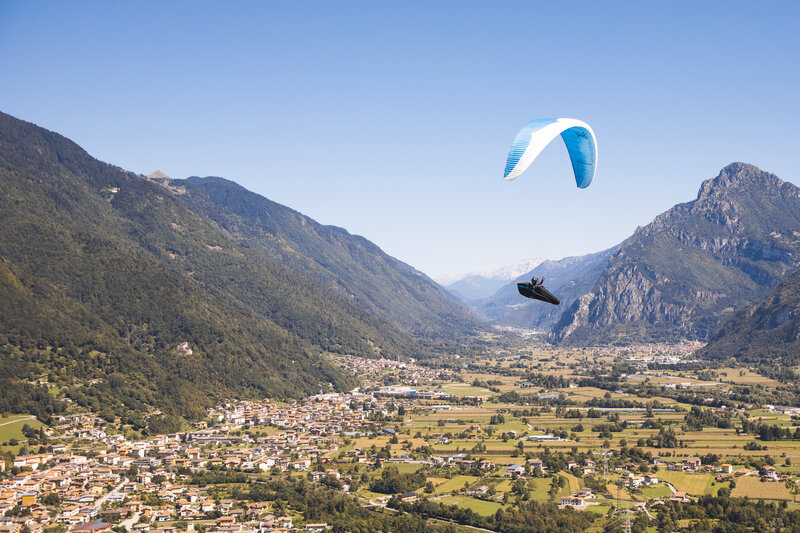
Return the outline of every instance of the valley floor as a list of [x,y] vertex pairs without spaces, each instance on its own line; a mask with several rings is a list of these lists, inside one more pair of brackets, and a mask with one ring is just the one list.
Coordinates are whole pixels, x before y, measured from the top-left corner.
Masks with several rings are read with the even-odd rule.
[[[778,504],[760,508],[761,516],[784,520],[800,519],[800,506],[796,502],[800,478],[800,416],[795,387],[760,369],[694,361],[692,344],[610,348],[560,349],[537,344],[535,338],[498,336],[485,356],[472,358],[448,357],[422,364],[330,355],[330,359],[360,380],[359,388],[349,393],[321,394],[293,403],[232,400],[207,411],[206,419],[181,433],[146,437],[119,421],[111,424],[90,412],[64,414],[48,428],[26,414],[0,419],[0,443],[6,456],[0,486],[0,522],[3,531],[102,529],[169,532],[189,528],[210,531],[268,531],[379,528],[398,531],[398,519],[417,520],[429,530],[498,531],[546,531],[556,520],[564,530],[623,528],[639,531],[723,523],[726,516],[714,516],[714,507],[752,506],[759,502]],[[342,510],[355,505],[346,514],[321,503],[337,497]]]

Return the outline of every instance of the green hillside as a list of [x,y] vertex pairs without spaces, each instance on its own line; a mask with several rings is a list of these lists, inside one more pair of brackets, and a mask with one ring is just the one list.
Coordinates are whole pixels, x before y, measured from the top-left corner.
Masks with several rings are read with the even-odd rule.
[[368,316],[380,317],[415,335],[439,339],[457,339],[476,328],[475,318],[463,307],[452,300],[424,275],[381,251],[376,245],[339,227],[322,225],[297,212],[251,192],[233,182],[219,178],[190,178],[186,180],[172,180],[169,184],[181,193],[177,197],[195,212],[212,221],[233,238],[261,251],[267,259],[276,260],[296,271],[313,276],[318,287],[356,304]]
[[716,359],[734,358],[740,361],[766,365],[778,372],[796,367],[800,362],[800,270],[796,270],[779,284],[773,291],[764,298],[740,310],[720,330],[698,354],[701,357]]
[[[59,410],[59,403],[42,400],[41,391],[26,382],[46,377],[59,395],[100,411],[127,415],[143,426],[142,415],[155,407],[163,411],[167,420],[202,416],[205,405],[225,397],[300,396],[319,391],[350,386],[350,381],[319,355],[325,350],[372,356],[400,356],[410,346],[412,351],[427,349],[410,335],[411,329],[376,315],[370,307],[340,291],[319,290],[318,272],[301,270],[281,256],[267,256],[258,244],[236,236],[191,210],[168,188],[95,159],[67,138],[0,113],[0,353],[5,370],[0,385],[0,409]],[[301,258],[305,253],[300,244],[294,251]],[[462,330],[475,325],[466,318]],[[457,304],[452,303],[453,314],[460,316]]]

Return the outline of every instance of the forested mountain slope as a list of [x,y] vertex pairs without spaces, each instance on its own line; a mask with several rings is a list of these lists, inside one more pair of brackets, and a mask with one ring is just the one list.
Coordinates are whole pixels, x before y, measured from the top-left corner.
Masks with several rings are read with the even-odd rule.
[[[344,291],[319,290],[319,271],[307,271],[277,255],[268,256],[255,240],[242,239],[188,208],[172,191],[142,177],[94,159],[68,138],[0,113],[0,353],[5,371],[0,378],[0,408],[14,403],[31,410],[44,404],[27,381],[45,376],[71,399],[94,408],[139,417],[151,407],[159,408],[168,416],[199,416],[210,401],[226,396],[298,396],[351,383],[319,354],[324,350],[379,356],[418,355],[415,351],[429,349],[410,333],[422,319],[394,323]],[[465,331],[477,324],[453,302],[449,310]],[[378,249],[365,241],[364,256]],[[419,291],[437,291],[422,284]],[[397,267],[420,279],[405,266]]]
[[350,234],[342,228],[322,225],[296,211],[247,190],[232,181],[214,177],[204,178],[193,177],[186,180],[170,180],[172,190],[180,192],[177,197],[196,213],[212,221],[230,237],[261,251],[266,258],[278,261],[295,271],[311,275],[321,291],[329,291],[351,301],[370,315],[380,317],[414,334],[435,338],[458,338],[476,327],[476,319],[463,305],[453,300],[425,275],[386,254],[373,243],[362,237]]
[[764,298],[741,309],[720,330],[697,355],[701,357],[720,359],[734,358],[741,361],[789,368],[796,367],[800,360],[800,270],[795,270]]

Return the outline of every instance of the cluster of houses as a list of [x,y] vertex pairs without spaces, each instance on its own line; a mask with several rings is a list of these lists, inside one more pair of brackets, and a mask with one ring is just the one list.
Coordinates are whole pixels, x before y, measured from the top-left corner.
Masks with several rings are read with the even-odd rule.
[[[124,524],[127,529],[141,532],[170,529],[158,526],[177,520],[206,520],[219,516],[216,530],[226,532],[251,531],[286,531],[293,527],[290,517],[271,516],[266,508],[256,506],[234,507],[232,501],[216,502],[208,497],[203,489],[188,489],[174,473],[182,468],[197,472],[217,466],[245,470],[310,470],[311,466],[339,448],[342,441],[341,433],[367,431],[374,423],[367,418],[375,410],[386,413],[388,405],[369,395],[352,394],[311,397],[306,401],[281,406],[268,402],[234,402],[208,410],[209,417],[217,422],[212,429],[201,423],[196,431],[160,436],[147,440],[130,442],[121,434],[107,434],[100,419],[90,414],[65,415],[58,420],[48,453],[17,456],[12,463],[20,472],[0,482],[0,533],[21,531],[26,526],[33,532],[58,523],[80,531],[103,531],[107,524]],[[283,429],[271,434],[249,435],[241,430],[249,424],[255,426],[271,425]],[[305,530],[326,529],[326,524],[309,524]],[[70,449],[65,442],[80,442],[80,448]],[[330,470],[326,475],[339,476]]]
[[386,359],[371,359],[347,355],[330,355],[329,357],[337,364],[347,370],[352,375],[364,380],[364,385],[376,387],[388,382],[397,383],[406,383],[412,385],[429,384],[439,381],[453,381],[456,373],[450,369],[438,369],[416,365],[413,358],[409,362],[397,361]]
[[560,498],[560,507],[570,507],[577,510],[582,510],[591,505],[596,505],[596,503],[591,501],[597,498],[592,489],[588,488],[582,488],[569,496]]
[[[129,530],[141,533],[174,533],[176,529],[165,524],[178,520],[193,521],[214,519],[212,530],[226,533],[287,531],[293,528],[292,517],[270,515],[269,503],[238,503],[233,500],[216,501],[208,496],[205,488],[189,488],[176,480],[175,474],[163,468],[163,460],[150,456],[144,456],[158,464],[141,462],[142,457],[109,452],[88,459],[85,455],[61,454],[42,454],[27,457],[26,469],[10,479],[0,481],[0,515],[15,514],[0,517],[0,533],[15,533],[26,527],[34,533],[52,525],[64,525],[71,531],[105,531],[115,523],[122,524]],[[160,438],[152,451],[178,452],[171,445]],[[309,524],[305,529],[319,531],[326,528],[326,524]],[[141,469],[133,476],[131,466],[141,464]],[[14,508],[23,509],[25,513],[7,513]],[[57,495],[56,503],[48,499],[49,495]]]
[[[64,523],[68,525],[75,525],[96,517],[100,509],[97,503],[110,487],[117,487],[122,481],[122,467],[114,468],[79,455],[46,453],[14,458],[14,465],[24,470],[9,479],[0,481],[0,515],[4,515],[10,510],[16,507],[24,508],[28,518],[36,523]],[[57,494],[61,503],[60,513],[56,516],[50,516],[47,506],[41,501],[46,494]]]
[[[319,394],[303,401],[280,405],[269,401],[234,401],[209,409],[206,421],[198,423],[193,431],[159,436],[145,440],[129,441],[120,433],[106,433],[104,421],[93,414],[72,414],[59,417],[56,426],[47,432],[52,444],[47,453],[15,457],[13,465],[22,471],[0,483],[0,533],[14,533],[26,526],[34,532],[51,525],[62,524],[72,530],[101,531],[117,524],[138,532],[171,533],[169,523],[179,520],[192,521],[216,519],[216,531],[231,533],[241,531],[281,531],[293,528],[290,517],[271,516],[266,508],[233,506],[229,501],[216,502],[208,497],[203,489],[191,489],[182,484],[181,468],[193,472],[222,467],[248,471],[308,471],[309,480],[322,482],[327,476],[341,481],[343,490],[348,490],[347,479],[341,479],[336,469],[317,471],[311,466],[331,461],[374,463],[378,458],[357,447],[334,459],[345,437],[369,434],[375,430],[375,415],[390,415],[398,406],[417,407],[416,400],[352,392],[345,394]],[[406,454],[389,460],[455,466],[475,464],[464,454],[432,457],[422,462]],[[426,373],[430,370],[389,361],[368,363],[401,365],[395,370]],[[488,471],[495,469],[493,462],[483,460],[478,467]],[[14,508],[24,509],[23,516],[3,517]],[[323,530],[326,524],[306,524],[306,530]],[[276,431],[247,430],[272,426]],[[50,495],[58,496],[59,505],[53,505],[53,499]]]
[[720,479],[730,476],[745,476],[760,475],[766,481],[778,481],[786,478],[786,475],[778,471],[774,466],[768,465],[763,466],[760,470],[753,470],[746,468],[742,468],[734,469],[732,464],[725,463],[718,466],[710,465],[703,465],[700,458],[686,458],[681,461],[663,464],[659,463],[660,466],[665,467],[671,471],[680,471],[688,473],[702,472],[703,473],[716,473]]

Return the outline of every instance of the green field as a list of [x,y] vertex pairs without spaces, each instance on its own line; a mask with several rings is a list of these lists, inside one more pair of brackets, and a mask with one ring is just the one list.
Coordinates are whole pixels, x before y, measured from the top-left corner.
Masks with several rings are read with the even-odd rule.
[[479,514],[484,516],[488,516],[494,514],[499,509],[504,507],[504,505],[498,502],[491,502],[465,496],[444,496],[439,501],[448,505],[457,505],[457,506],[470,509]]
[[735,497],[743,497],[769,499],[784,500],[788,500],[792,501],[794,497],[786,487],[783,482],[762,482],[759,476],[743,476],[736,479],[736,487],[732,490],[731,495]]
[[420,469],[422,465],[418,464],[410,463],[388,463],[392,466],[396,467],[401,474],[406,473],[412,473],[416,472]]
[[41,427],[42,423],[30,415],[12,415],[7,417],[0,417],[0,443],[8,442],[11,439],[16,439],[22,442],[26,440],[22,432],[22,427],[27,424],[36,429]]
[[655,498],[666,497],[672,494],[671,490],[664,484],[661,484],[649,487],[641,489],[641,494],[649,498]]
[[464,488],[465,483],[472,484],[479,479],[475,476],[461,475],[457,475],[435,487],[435,494],[446,494],[451,492],[460,490]]
[[546,502],[550,500],[549,491],[551,487],[552,481],[550,478],[538,478],[534,480],[535,484],[535,488],[530,494],[532,499],[539,502]]
[[721,485],[711,486],[714,479],[713,474],[688,474],[683,472],[662,470],[658,472],[659,481],[668,482],[672,484],[678,492],[685,492],[691,495],[696,496],[712,494],[716,494],[716,492]]

